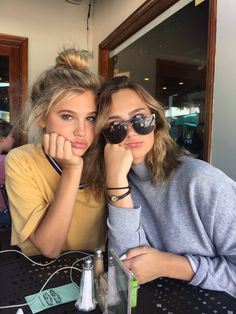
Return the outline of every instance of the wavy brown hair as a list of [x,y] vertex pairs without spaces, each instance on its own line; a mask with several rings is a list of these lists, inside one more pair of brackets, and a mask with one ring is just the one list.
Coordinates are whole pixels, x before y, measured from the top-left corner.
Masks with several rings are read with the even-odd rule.
[[147,167],[150,174],[152,184],[165,184],[170,178],[173,172],[181,163],[180,157],[184,155],[189,155],[189,153],[183,149],[179,147],[171,137],[169,133],[169,124],[165,117],[164,109],[142,86],[135,82],[129,81],[127,77],[124,76],[111,79],[105,82],[100,91],[97,103],[98,116],[95,131],[95,138],[91,148],[93,152],[92,158],[88,162],[93,165],[93,173],[90,171],[89,179],[93,187],[97,193],[102,193],[105,189],[105,175],[106,177],[104,161],[104,149],[106,142],[102,133],[102,131],[107,121],[110,107],[112,102],[112,95],[122,89],[132,89],[149,108],[151,112],[155,114],[156,118],[156,128],[154,132],[154,144],[152,148],[146,156],[145,161]]

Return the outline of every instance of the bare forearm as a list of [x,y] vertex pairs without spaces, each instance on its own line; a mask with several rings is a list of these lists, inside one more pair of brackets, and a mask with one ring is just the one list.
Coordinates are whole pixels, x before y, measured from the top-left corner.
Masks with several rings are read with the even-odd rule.
[[50,205],[45,215],[42,219],[37,228],[34,232],[30,237],[30,239],[37,248],[45,255],[49,257],[54,257],[59,255],[68,233],[71,222],[76,198],[80,181],[81,173],[81,169],[80,168],[76,169],[65,169],[62,173],[54,200]]

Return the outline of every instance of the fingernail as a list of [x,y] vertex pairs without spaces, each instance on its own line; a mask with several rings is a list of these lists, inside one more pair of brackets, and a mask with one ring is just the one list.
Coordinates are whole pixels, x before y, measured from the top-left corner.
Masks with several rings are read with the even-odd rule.
[[127,255],[126,257],[126,254],[122,254],[124,255],[120,256],[120,259],[121,261],[126,259]]

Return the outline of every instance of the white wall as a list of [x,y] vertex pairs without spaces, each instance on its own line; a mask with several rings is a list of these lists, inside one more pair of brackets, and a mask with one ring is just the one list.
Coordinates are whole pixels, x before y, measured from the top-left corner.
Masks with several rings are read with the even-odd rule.
[[91,12],[91,16],[89,26],[88,41],[87,38],[87,17],[89,0],[82,0],[80,5],[76,5],[70,4],[63,0],[0,0],[0,33],[28,37],[29,41],[29,85],[31,85],[37,76],[45,69],[54,64],[55,57],[58,51],[64,44],[67,46],[75,46],[81,49],[87,49],[91,52],[93,52],[94,58],[92,62],[92,69],[97,73],[98,65],[98,45],[117,27],[146,0],[94,0],[94,8]]
[[94,32],[93,36],[94,58],[94,68],[97,72],[98,66],[98,48],[99,44],[127,18],[140,6],[146,1],[144,0],[96,0],[94,3]]
[[236,34],[236,4],[235,0],[217,0],[217,30],[216,53],[215,82],[214,92],[213,125],[212,160],[212,164],[225,172],[235,180],[236,180],[236,42],[235,38]]
[[75,46],[82,49],[87,49],[87,26],[86,24],[88,8],[88,0],[83,0],[80,5],[76,5],[70,4],[63,0],[0,0],[0,32],[6,34],[28,37],[29,49],[28,57],[29,59],[29,86],[42,71],[50,66],[54,65],[55,58],[59,50],[64,44],[67,46]]

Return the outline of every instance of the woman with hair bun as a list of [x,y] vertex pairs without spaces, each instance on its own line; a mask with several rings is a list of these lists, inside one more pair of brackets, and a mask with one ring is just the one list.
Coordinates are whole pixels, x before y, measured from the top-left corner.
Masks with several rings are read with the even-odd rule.
[[55,66],[45,71],[34,84],[32,90],[30,98],[30,113],[26,124],[35,143],[27,144],[12,150],[9,154],[6,161],[6,183],[12,220],[12,234],[11,245],[18,245],[25,254],[30,255],[42,254],[50,258],[57,257],[62,251],[73,250],[93,250],[97,247],[104,247],[106,236],[106,214],[102,195],[98,197],[90,187],[88,179],[93,171],[93,165],[86,163],[90,153],[90,147],[94,138],[94,129],[96,118],[96,96],[102,79],[90,71],[88,66],[89,56],[86,51],[78,51],[72,48],[62,50],[58,55]]

